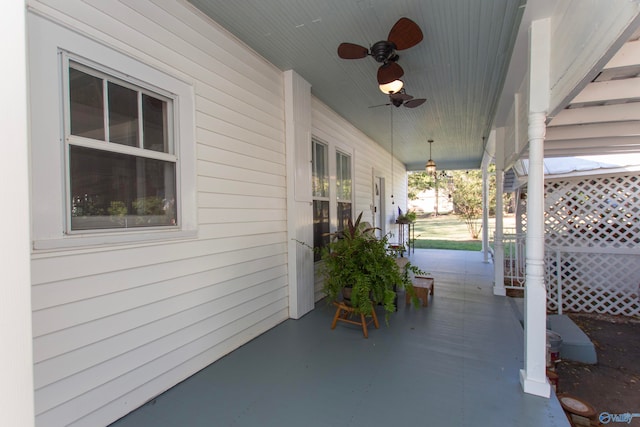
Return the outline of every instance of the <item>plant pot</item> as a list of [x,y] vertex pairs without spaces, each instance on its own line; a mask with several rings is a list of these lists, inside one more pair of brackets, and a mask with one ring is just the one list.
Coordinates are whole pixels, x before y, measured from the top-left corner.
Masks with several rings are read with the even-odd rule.
[[343,301],[348,305],[350,305],[351,304],[351,300],[352,288],[348,287],[346,287],[341,290]]

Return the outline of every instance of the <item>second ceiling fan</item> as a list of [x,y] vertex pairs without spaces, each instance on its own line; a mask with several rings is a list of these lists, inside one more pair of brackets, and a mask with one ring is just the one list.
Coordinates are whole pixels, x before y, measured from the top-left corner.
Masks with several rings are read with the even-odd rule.
[[425,98],[415,98],[412,96],[407,94],[403,88],[400,92],[388,95],[390,102],[385,104],[377,105],[368,108],[374,108],[382,106],[388,106],[392,105],[396,107],[403,105],[408,108],[414,108],[419,106],[423,104],[426,100]]
[[389,33],[387,40],[381,40],[372,45],[370,49],[363,46],[351,43],[341,43],[338,48],[338,54],[340,58],[347,59],[359,59],[368,56],[372,56],[378,62],[382,64],[378,69],[377,78],[379,84],[386,84],[398,79],[405,73],[402,67],[396,62],[399,58],[396,51],[410,48],[421,42],[423,38],[423,34],[419,26],[410,19],[403,17],[396,22]]

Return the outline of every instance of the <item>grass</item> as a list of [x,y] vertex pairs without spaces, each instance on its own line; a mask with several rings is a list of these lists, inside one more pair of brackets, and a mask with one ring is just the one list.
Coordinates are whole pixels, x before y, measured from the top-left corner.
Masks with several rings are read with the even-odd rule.
[[478,251],[482,250],[482,244],[480,240],[457,241],[449,240],[423,239],[416,239],[415,244],[415,248],[422,249],[438,249],[455,250]]
[[[481,239],[472,239],[467,227],[463,220],[457,216],[452,214],[435,216],[430,216],[420,217],[416,220],[414,228],[415,232],[415,248],[426,249],[440,249],[459,250],[478,251],[482,250],[482,243]],[[505,216],[504,223],[505,228],[513,227],[513,217]],[[489,222],[490,232],[494,229],[495,223],[495,219],[490,217]]]

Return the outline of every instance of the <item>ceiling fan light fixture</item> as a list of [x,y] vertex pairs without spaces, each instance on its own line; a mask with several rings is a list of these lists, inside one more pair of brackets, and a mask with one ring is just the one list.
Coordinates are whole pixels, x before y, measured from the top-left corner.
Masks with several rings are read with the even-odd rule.
[[435,161],[432,160],[431,155],[431,146],[434,141],[431,139],[428,140],[429,146],[429,150],[430,154],[429,155],[429,159],[426,164],[425,167],[426,172],[430,175],[435,175],[436,171],[436,165]]
[[398,79],[391,82],[379,85],[379,89],[384,93],[389,95],[397,93],[403,88],[404,84],[403,80]]

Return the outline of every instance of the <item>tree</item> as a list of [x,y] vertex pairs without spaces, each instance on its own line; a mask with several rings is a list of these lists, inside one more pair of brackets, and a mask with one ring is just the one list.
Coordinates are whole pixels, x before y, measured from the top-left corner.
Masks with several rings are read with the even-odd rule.
[[477,220],[482,217],[482,172],[478,170],[464,171],[454,171],[453,176],[453,186],[454,188],[452,193],[454,208],[456,212],[464,221],[473,239],[478,239],[482,228],[482,222]]
[[[411,172],[408,177],[409,199],[415,199],[419,192],[437,187],[449,193],[454,205],[454,212],[462,218],[467,226],[472,238],[478,239],[483,225],[479,220],[482,216],[482,170],[469,170],[467,171],[447,171],[445,176],[441,176],[437,179],[425,172]],[[495,184],[495,165],[491,164],[489,168],[489,214],[494,216],[496,199]],[[504,206],[508,207],[513,195],[509,193],[503,195]]]
[[435,182],[433,176],[429,175],[425,172],[408,172],[408,199],[413,200],[417,198],[419,193],[430,189],[434,188]]
[[408,177],[408,198],[412,200],[417,198],[420,192],[432,189],[448,191],[448,179],[441,177],[437,179],[432,175],[430,175],[425,172],[409,172]]

